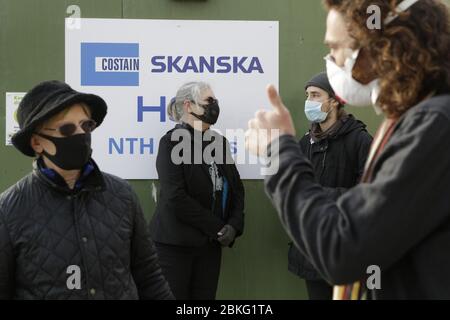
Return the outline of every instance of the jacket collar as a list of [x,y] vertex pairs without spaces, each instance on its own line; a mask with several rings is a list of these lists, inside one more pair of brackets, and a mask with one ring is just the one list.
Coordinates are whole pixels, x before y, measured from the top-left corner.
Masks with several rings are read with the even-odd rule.
[[79,180],[76,182],[80,184],[78,188],[71,189],[64,183],[57,181],[62,178],[55,172],[56,176],[52,178],[49,174],[44,173],[42,169],[47,170],[41,166],[42,159],[38,158],[33,163],[33,174],[40,182],[57,191],[61,193],[70,195],[74,195],[78,194],[82,192],[100,192],[106,190],[106,185],[102,173],[93,159],[90,159],[89,163],[84,169]]

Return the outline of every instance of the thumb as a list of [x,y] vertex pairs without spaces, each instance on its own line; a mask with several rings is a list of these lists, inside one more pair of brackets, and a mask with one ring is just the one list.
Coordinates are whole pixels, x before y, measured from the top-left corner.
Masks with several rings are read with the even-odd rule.
[[221,236],[226,232],[226,226],[222,227],[222,229],[217,233],[220,237]]
[[286,108],[283,103],[280,96],[279,96],[278,92],[273,84],[271,84],[267,86],[267,92],[269,99],[270,102],[276,111],[281,112],[287,111],[286,110]]

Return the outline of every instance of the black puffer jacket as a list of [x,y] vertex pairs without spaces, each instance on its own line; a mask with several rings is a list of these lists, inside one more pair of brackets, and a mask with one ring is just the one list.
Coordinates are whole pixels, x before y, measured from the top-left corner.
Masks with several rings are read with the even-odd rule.
[[[149,236],[144,218],[136,195],[125,181],[108,174],[101,173],[93,161],[94,170],[87,178],[82,188],[76,193],[53,182],[35,166],[35,170],[0,195],[0,299],[167,299],[173,297],[166,281],[162,275],[153,244]],[[79,269],[81,289],[72,287],[77,267]]]
[[[348,189],[357,184],[362,176],[372,140],[371,136],[366,129],[366,125],[362,122],[349,115],[344,121],[341,127],[334,133],[315,143],[312,143],[310,132],[303,136],[300,142],[301,151],[306,155],[311,162],[317,182],[324,187],[333,198],[336,198]],[[321,278],[313,266],[299,251],[291,242],[290,244],[288,258],[288,269],[295,274],[308,280],[318,280]]]

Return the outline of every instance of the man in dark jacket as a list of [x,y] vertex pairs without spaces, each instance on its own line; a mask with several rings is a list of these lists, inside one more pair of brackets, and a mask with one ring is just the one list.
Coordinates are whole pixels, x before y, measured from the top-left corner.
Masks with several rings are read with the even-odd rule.
[[173,299],[172,294],[161,271],[154,246],[148,232],[138,199],[128,183],[114,176],[101,172],[91,157],[91,132],[103,122],[107,109],[105,101],[96,95],[79,93],[64,83],[57,81],[47,81],[38,85],[26,94],[19,106],[18,115],[20,130],[12,138],[14,146],[27,156],[38,156],[34,163],[35,170],[0,195],[0,299]]
[[[318,183],[326,188],[330,195],[336,198],[346,190],[358,183],[363,173],[372,138],[366,129],[366,125],[345,112],[343,105],[335,95],[328,80],[327,74],[323,72],[316,75],[308,81],[305,87],[307,98],[305,105],[305,113],[307,118],[311,123],[311,129],[300,140],[300,149],[310,160]],[[291,242],[288,257],[288,270],[305,280],[310,300],[330,300],[332,296],[332,286],[323,279],[304,255]]]
[[[373,104],[386,115],[374,138],[361,183],[350,189],[337,199],[331,198],[315,180],[313,169],[295,139],[295,131],[290,114],[273,86],[268,87],[268,95],[274,110],[260,111],[255,119],[250,120],[246,143],[252,153],[268,155],[280,170],[265,180],[266,190],[277,210],[282,224],[302,253],[306,255],[323,277],[336,286],[333,294],[335,299],[358,299],[361,295],[360,288],[367,288],[367,296],[373,299],[450,299],[450,203],[448,193],[450,189],[450,68],[449,60],[450,44],[450,19],[447,6],[440,1],[398,1],[394,11],[391,1],[378,1],[384,19],[382,32],[367,29],[366,10],[372,0],[325,0],[328,8],[326,42],[330,48],[327,64],[329,79],[337,95],[352,105],[363,106]],[[265,136],[259,134],[260,130],[271,133]],[[440,45],[430,47],[430,42]]]

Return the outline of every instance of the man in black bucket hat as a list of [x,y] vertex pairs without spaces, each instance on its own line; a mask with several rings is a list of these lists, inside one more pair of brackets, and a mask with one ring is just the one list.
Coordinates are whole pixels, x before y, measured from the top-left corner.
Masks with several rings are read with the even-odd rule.
[[0,195],[0,299],[173,299],[172,294],[161,272],[155,249],[148,233],[138,199],[127,182],[114,176],[101,172],[91,157],[91,132],[102,123],[107,111],[107,104],[99,96],[77,92],[65,83],[57,81],[46,81],[38,85],[26,94],[18,108],[18,121],[21,129],[12,138],[13,145],[25,155],[36,158],[33,171]]

